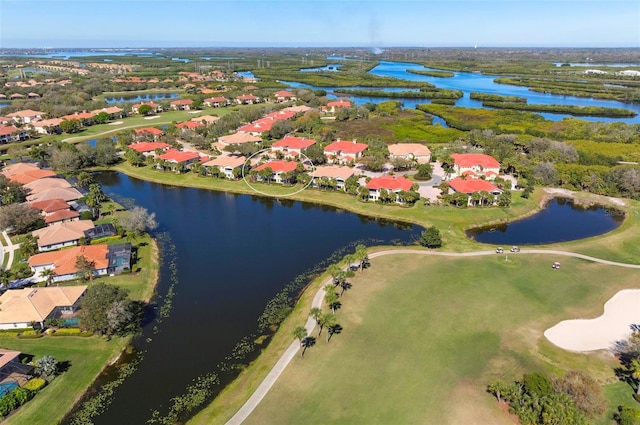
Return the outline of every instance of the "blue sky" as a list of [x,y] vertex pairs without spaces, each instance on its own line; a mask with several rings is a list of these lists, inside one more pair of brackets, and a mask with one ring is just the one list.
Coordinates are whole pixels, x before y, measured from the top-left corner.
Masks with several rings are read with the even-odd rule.
[[511,0],[495,1],[473,0],[324,1],[308,0],[287,1],[245,0],[54,0],[42,1],[20,0],[0,0],[0,48],[61,47],[318,47],[358,46],[367,47],[415,46],[422,47],[622,47],[640,47],[640,0],[603,1],[559,0]]

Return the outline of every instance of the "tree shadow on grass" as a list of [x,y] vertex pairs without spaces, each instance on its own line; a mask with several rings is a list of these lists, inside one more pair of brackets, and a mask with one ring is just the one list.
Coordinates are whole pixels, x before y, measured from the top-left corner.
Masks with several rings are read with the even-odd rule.
[[304,357],[305,351],[306,353],[307,348],[313,347],[316,343],[316,338],[312,336],[308,336],[304,338],[303,338],[301,342],[303,349],[301,356]]
[[339,334],[342,332],[343,328],[340,324],[336,324],[334,325],[329,327],[327,331],[328,331],[328,337],[327,342],[329,342],[333,336],[335,334]]

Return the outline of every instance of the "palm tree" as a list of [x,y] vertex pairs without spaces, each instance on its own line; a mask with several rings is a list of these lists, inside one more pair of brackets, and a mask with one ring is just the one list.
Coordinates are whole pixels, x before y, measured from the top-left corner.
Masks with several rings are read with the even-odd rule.
[[323,329],[326,326],[331,326],[335,325],[335,321],[336,321],[335,315],[332,313],[328,312],[323,314],[319,317],[319,321],[318,323],[320,327],[320,328],[318,335],[319,337]]
[[0,268],[0,283],[4,286],[6,286],[9,282],[11,278],[11,274],[9,270],[7,270]]
[[55,273],[53,269],[45,269],[41,271],[40,276],[40,277],[44,278],[46,282],[46,286],[50,286],[53,282],[54,276],[55,278]]
[[356,246],[354,255],[356,260],[360,261],[360,265],[361,273],[364,269],[365,262],[368,258],[368,255],[366,246],[362,244],[360,244]]
[[[306,328],[303,326],[298,326],[294,329],[293,333],[294,335],[300,342],[301,347],[303,347],[303,341],[308,335]],[[305,356],[304,355],[304,350],[305,352],[304,348],[301,352],[301,357]]]
[[319,307],[314,307],[310,310],[309,315],[309,316],[313,318],[316,322],[317,325],[319,320],[320,315],[321,317],[322,311]]

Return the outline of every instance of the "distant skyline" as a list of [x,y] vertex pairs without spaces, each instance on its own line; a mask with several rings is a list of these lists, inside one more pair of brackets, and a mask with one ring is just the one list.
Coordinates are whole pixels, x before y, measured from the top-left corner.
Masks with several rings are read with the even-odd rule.
[[287,1],[229,0],[56,0],[41,1],[20,0],[0,0],[0,48],[48,48],[238,47],[511,47],[640,47],[640,0],[591,1],[577,0],[509,0],[495,1],[473,0],[324,1],[308,0]]

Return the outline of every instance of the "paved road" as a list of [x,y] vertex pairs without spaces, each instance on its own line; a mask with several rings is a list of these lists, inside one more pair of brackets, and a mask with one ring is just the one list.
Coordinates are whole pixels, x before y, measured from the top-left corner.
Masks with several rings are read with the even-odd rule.
[[[252,412],[269,391],[289,363],[295,356],[300,348],[299,342],[294,340],[259,386],[247,401],[231,419],[225,425],[240,425]],[[403,254],[429,255],[451,257],[471,257],[496,255],[495,251],[479,251],[458,253],[420,250],[416,249],[399,249],[376,252],[369,255],[370,259],[388,255]],[[540,254],[554,255],[578,258],[607,265],[640,269],[640,264],[632,264],[616,262],[571,252],[555,250],[533,249],[524,249],[517,253],[508,252],[507,255]],[[332,281],[331,277],[323,283],[321,288],[315,295],[310,308],[321,307],[324,296],[324,286]],[[310,335],[315,327],[315,320],[308,318],[305,327]]]
[[0,258],[4,259],[4,253],[8,250],[9,256],[5,270],[10,270],[14,260],[14,251],[19,248],[19,244],[15,246],[11,241],[6,231],[2,231],[2,235],[5,241],[6,245],[0,244],[0,252],[2,255]]

